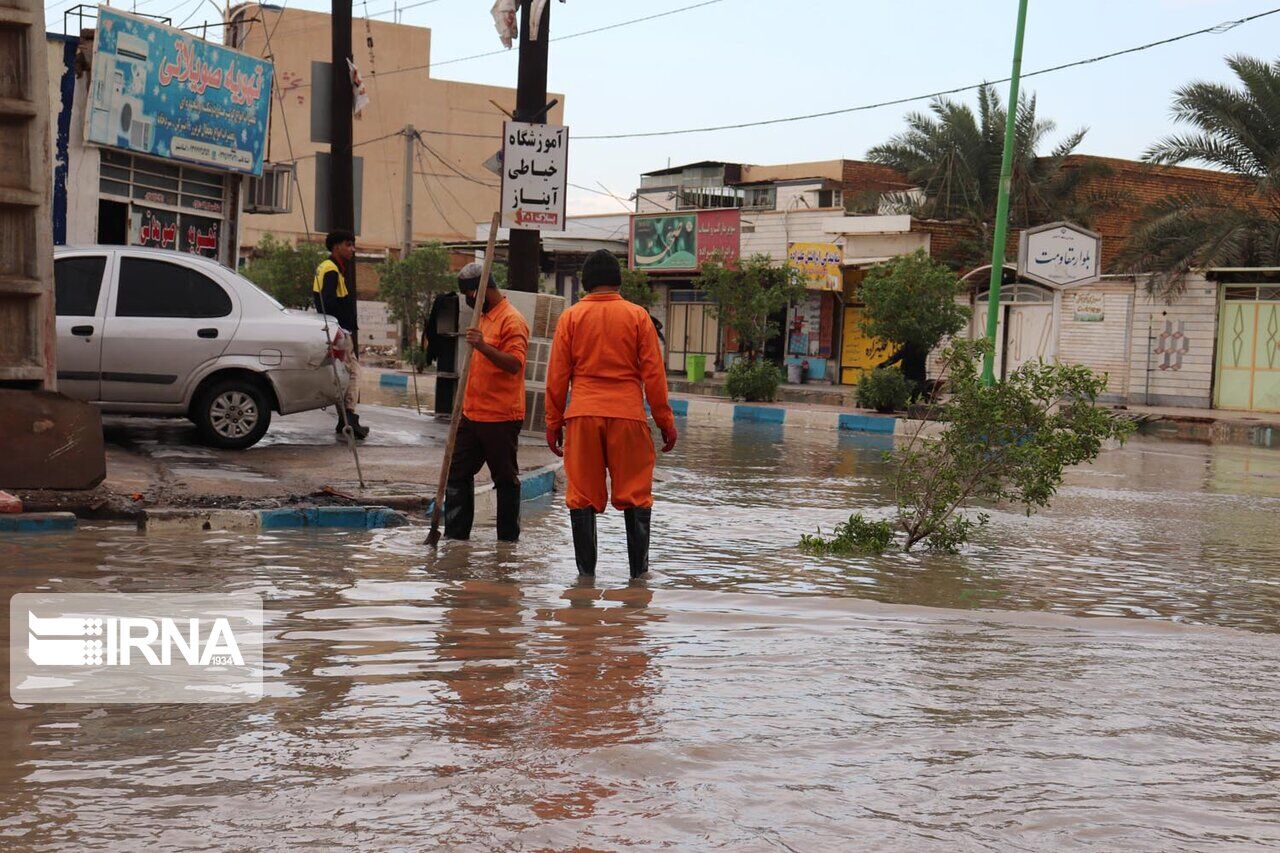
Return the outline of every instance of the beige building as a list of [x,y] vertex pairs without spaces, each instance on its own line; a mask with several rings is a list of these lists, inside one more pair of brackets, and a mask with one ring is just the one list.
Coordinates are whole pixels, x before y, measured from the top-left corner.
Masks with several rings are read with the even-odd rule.
[[[427,28],[356,18],[352,22],[353,59],[365,80],[370,102],[354,121],[354,155],[362,161],[358,245],[362,253],[380,254],[400,247],[403,241],[405,125],[412,125],[422,133],[423,145],[416,145],[413,157],[413,241],[470,239],[496,208],[499,178],[482,165],[499,147],[504,116],[490,101],[513,110],[515,90],[433,78],[428,67],[433,57],[432,32]],[[314,86],[313,71],[330,60],[330,15],[310,11],[246,4],[232,8],[229,43],[239,50],[273,59],[279,96],[273,103],[267,161],[276,164],[294,164],[297,187],[289,213],[244,215],[240,244],[247,251],[267,232],[292,240],[316,238],[317,154],[328,153],[328,143],[315,140],[313,117],[327,116],[327,90]],[[548,95],[560,101],[547,117],[549,123],[563,122],[564,95]],[[366,280],[360,279],[360,291],[366,291]]]

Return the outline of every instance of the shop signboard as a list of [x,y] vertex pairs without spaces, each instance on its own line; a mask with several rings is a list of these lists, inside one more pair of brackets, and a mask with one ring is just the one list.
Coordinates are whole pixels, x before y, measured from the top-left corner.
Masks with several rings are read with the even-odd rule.
[[133,245],[165,249],[178,249],[179,214],[172,211],[152,208],[134,204],[130,210],[129,231],[129,243]]
[[222,224],[220,220],[197,216],[183,213],[181,217],[180,242],[180,250],[216,259],[219,255],[220,243],[220,229]]
[[843,252],[840,246],[830,243],[795,242],[788,245],[788,262],[801,273],[807,288],[840,292],[843,288]]
[[261,175],[267,134],[273,71],[271,62],[194,37],[190,34],[102,6],[99,11],[87,115],[86,138],[89,142],[163,158],[187,161],[222,170]]
[[740,254],[740,212],[736,209],[634,215],[631,221],[631,269],[652,271],[695,272],[705,263],[714,258],[725,264],[736,264]]
[[129,244],[133,245],[182,251],[217,259],[221,248],[220,234],[223,222],[216,219],[135,204],[130,209],[129,230]]
[[568,130],[565,126],[507,121],[504,125],[504,145],[501,158],[501,227],[533,230],[564,231],[566,226],[567,155]]

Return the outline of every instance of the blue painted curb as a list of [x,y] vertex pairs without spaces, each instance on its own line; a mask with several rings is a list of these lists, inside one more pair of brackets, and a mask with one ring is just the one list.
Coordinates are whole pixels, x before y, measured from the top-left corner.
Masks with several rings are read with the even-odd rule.
[[44,532],[74,530],[77,525],[77,519],[73,513],[65,512],[52,512],[50,513],[30,513],[4,514],[0,515],[0,532]]
[[745,405],[734,406],[734,421],[751,421],[781,424],[785,422],[786,409],[781,408]]
[[898,418],[891,416],[873,416],[857,414],[839,414],[839,429],[851,431],[879,434],[894,434]]
[[670,403],[673,413],[677,417],[688,417],[689,404],[689,400],[680,400],[672,399]]
[[379,386],[402,387],[407,387],[409,383],[409,378],[407,375],[392,373],[381,373],[379,380]]
[[554,491],[555,475],[554,470],[544,470],[533,475],[522,478],[521,483],[521,500],[531,500]]
[[325,528],[373,529],[408,525],[409,519],[405,515],[385,507],[375,506],[364,506],[342,507],[327,507],[287,508],[257,511],[260,529],[285,529],[309,527]]

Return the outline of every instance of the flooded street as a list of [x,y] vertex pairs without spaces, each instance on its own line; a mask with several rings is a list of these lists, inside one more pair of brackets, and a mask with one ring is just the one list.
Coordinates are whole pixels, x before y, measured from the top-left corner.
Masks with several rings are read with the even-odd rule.
[[794,548],[800,534],[830,527],[855,511],[881,515],[891,503],[881,439],[742,423],[735,428],[685,427],[680,448],[660,463],[651,578],[629,586],[620,514],[603,517],[598,582],[577,584],[567,521],[559,496],[525,504],[524,535],[518,546],[499,545],[486,525],[472,543],[448,543],[428,562],[421,528],[164,537],[121,526],[83,526],[77,533],[0,538],[4,598],[19,592],[254,592],[267,602],[265,699],[253,705],[4,706],[5,751],[0,756],[0,844],[10,849],[568,849],[727,848],[736,850],[1193,849],[1280,846],[1280,451],[1136,441],[1071,474],[1052,511],[1030,518],[1004,510],[965,554],[810,559]]

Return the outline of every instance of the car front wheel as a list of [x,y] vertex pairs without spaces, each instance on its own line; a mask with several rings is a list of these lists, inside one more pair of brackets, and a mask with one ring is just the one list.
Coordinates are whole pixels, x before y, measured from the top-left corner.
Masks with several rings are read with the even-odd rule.
[[192,415],[202,439],[206,444],[223,449],[244,449],[256,444],[266,432],[270,424],[271,411],[267,396],[257,383],[242,379],[226,379],[213,384],[203,393]]

